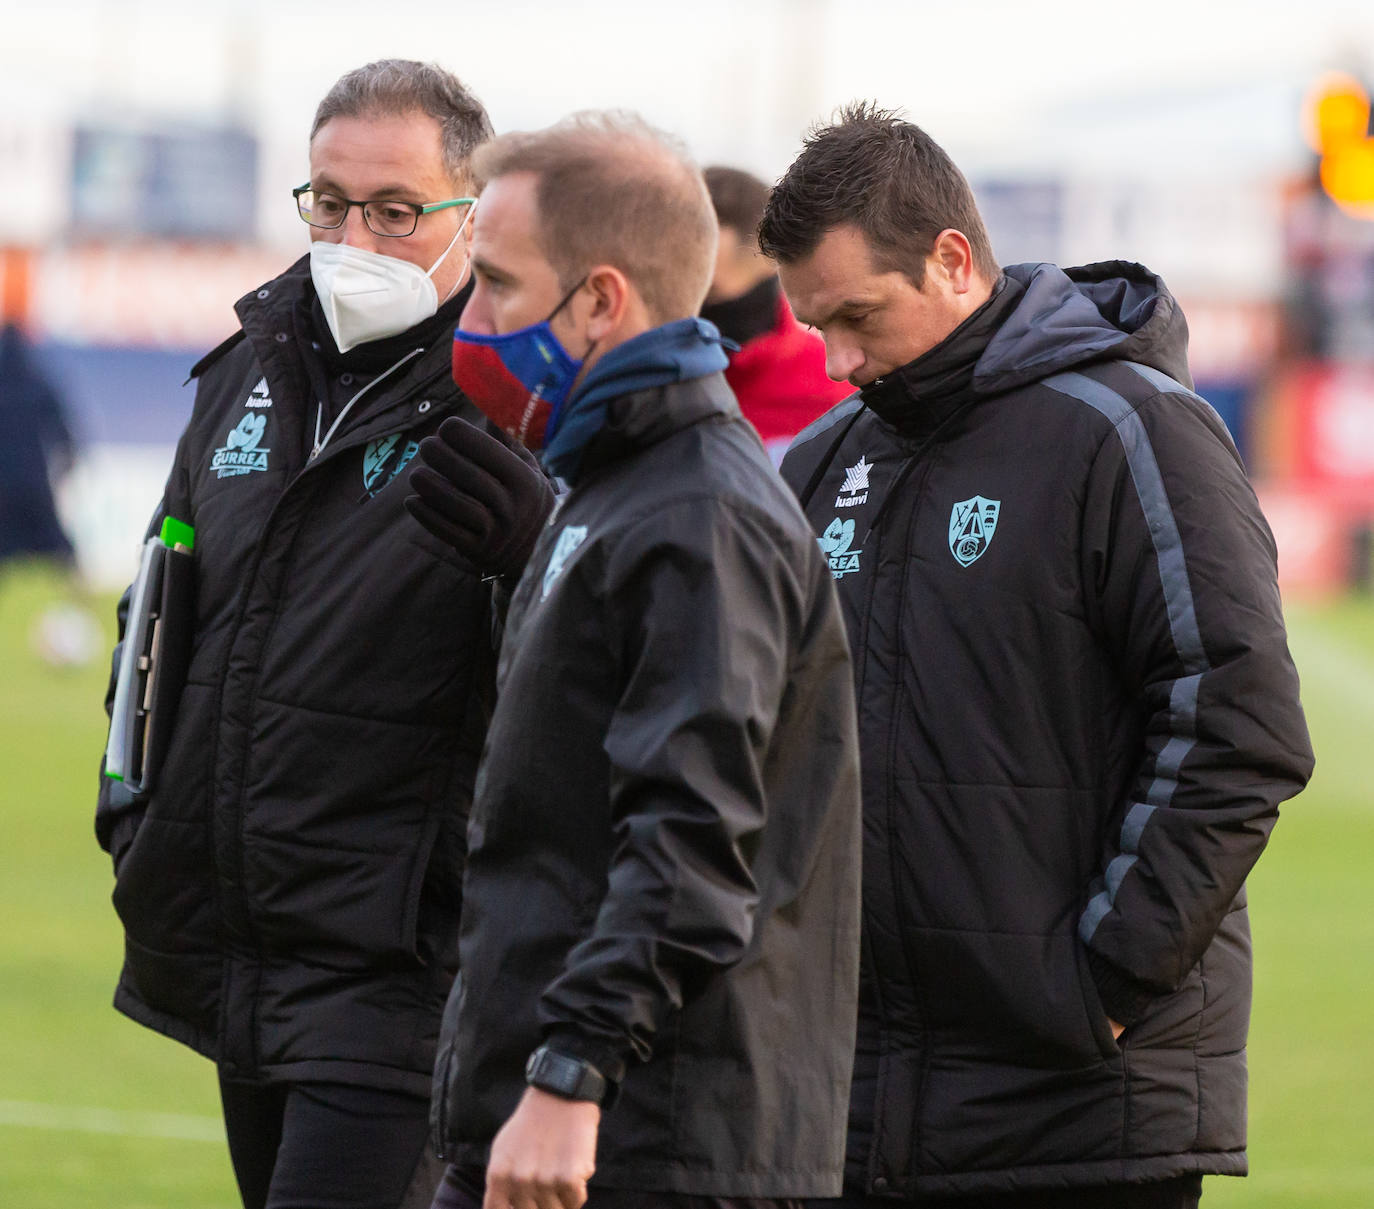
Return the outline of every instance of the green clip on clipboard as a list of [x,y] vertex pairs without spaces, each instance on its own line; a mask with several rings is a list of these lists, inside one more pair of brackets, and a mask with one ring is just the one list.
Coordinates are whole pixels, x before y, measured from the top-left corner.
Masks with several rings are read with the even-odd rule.
[[144,547],[139,572],[133,586],[117,678],[105,764],[105,776],[122,782],[136,795],[151,790],[169,738],[188,663],[195,618],[194,531],[189,524],[167,516],[157,537],[150,538]]

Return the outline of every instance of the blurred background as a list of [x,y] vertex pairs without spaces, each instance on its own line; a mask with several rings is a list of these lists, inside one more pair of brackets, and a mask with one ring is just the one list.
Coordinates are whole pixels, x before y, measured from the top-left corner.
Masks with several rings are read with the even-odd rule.
[[[1252,881],[1258,972],[1252,1055],[1252,1179],[1207,1182],[1204,1205],[1363,1206],[1374,1204],[1374,1045],[1361,1010],[1374,990],[1370,804],[1363,758],[1374,717],[1374,607],[1370,604],[1374,461],[1374,5],[1331,0],[1276,6],[1221,0],[1110,6],[1097,1],[698,0],[689,6],[508,0],[496,5],[380,5],[349,0],[62,0],[49,4],[0,2],[0,299],[37,376],[50,384],[59,515],[74,544],[76,571],[28,559],[0,559],[0,1157],[0,1206],[233,1206],[209,1065],[114,1015],[108,1004],[120,957],[107,865],[90,832],[114,594],[133,576],[137,547],[191,404],[190,365],[235,329],[232,302],[303,254],[308,240],[289,193],[307,177],[307,135],[316,102],[343,71],[383,55],[435,59],[461,76],[487,104],[498,130],[543,125],[578,107],[628,106],[685,138],[702,163],[729,163],[774,180],[792,160],[804,127],[856,96],[899,107],[943,144],[972,180],[1002,262],[1139,260],[1161,274],[1185,307],[1196,384],[1230,425],[1279,541],[1282,584],[1319,758],[1313,787],[1289,809]],[[0,451],[39,422],[16,411],[0,392]]]

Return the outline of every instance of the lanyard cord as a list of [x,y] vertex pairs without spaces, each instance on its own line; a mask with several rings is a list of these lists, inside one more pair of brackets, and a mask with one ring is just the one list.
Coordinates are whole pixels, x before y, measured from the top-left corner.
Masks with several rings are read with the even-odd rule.
[[389,368],[361,388],[344,406],[321,438],[323,403],[317,403],[317,412],[314,443],[310,456],[310,460],[317,458],[338,429],[354,405],[362,396],[416,356],[420,355],[424,350],[418,348],[410,351]]

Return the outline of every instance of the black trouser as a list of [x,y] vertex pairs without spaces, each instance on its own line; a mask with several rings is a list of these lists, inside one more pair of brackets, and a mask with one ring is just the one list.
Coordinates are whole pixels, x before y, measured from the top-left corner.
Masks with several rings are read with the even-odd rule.
[[840,1199],[807,1201],[807,1209],[907,1209],[1007,1209],[1197,1209],[1201,1194],[1201,1175],[1192,1175],[1151,1183],[1120,1184],[1064,1189],[1045,1189],[1021,1192],[953,1197],[923,1198],[911,1201],[884,1198],[848,1192]]
[[[804,1202],[797,1200],[700,1196],[668,1192],[643,1192],[592,1187],[584,1209],[802,1209]],[[432,1209],[481,1209],[485,1182],[484,1171],[474,1168],[461,1168],[449,1165],[433,1202]]]
[[231,1160],[245,1209],[421,1209],[428,1206],[442,1169],[427,1148],[428,1104],[426,1097],[341,1084],[249,1084],[220,1079],[220,1088]]

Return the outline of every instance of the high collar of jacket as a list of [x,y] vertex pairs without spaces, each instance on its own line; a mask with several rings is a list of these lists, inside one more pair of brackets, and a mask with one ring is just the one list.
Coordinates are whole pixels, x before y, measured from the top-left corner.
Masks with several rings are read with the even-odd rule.
[[748,342],[777,328],[782,320],[782,297],[780,283],[776,273],[771,273],[741,296],[711,304],[702,304],[700,316],[715,325],[724,337],[742,346]]
[[[739,410],[719,373],[729,364],[720,334],[712,324],[696,318],[675,321],[639,334],[608,352],[592,368],[562,410],[542,457],[545,467],[571,484],[594,467],[658,440],[716,410]],[[723,398],[707,404],[715,391],[669,391],[664,388],[704,380],[716,375]]]
[[[318,304],[307,254],[276,278],[243,296],[234,306],[243,330],[257,351],[260,364],[288,362],[290,371],[299,376],[298,389],[307,397],[321,393],[316,377],[349,372],[364,378],[383,372],[416,348],[425,350],[397,379],[397,383],[420,376],[426,379],[449,371],[451,363],[451,334],[471,288],[470,283],[430,318],[401,334],[358,346],[345,354],[339,352]],[[281,357],[283,350],[289,350],[295,356]]]
[[1106,360],[1132,360],[1153,366],[1186,386],[1192,386],[1187,364],[1187,328],[1182,313],[1161,278],[1142,266],[1131,262],[1114,261],[1066,269],[1045,263],[1008,266],[989,300],[936,347],[862,390],[864,403],[905,436],[921,439],[959,409],[976,399],[1000,394],[1060,372]]

